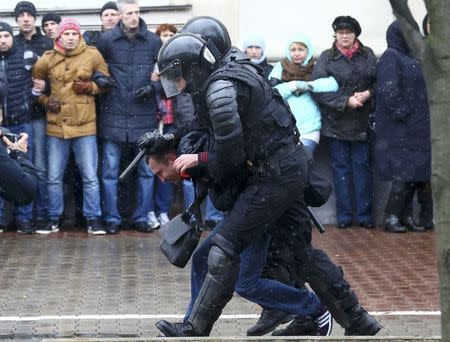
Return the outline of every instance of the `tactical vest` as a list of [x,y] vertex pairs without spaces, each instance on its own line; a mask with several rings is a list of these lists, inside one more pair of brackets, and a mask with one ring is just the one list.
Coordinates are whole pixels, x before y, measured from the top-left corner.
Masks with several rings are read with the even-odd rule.
[[[276,89],[273,89],[269,83],[249,60],[242,60],[236,61],[230,60],[213,72],[205,83],[207,85],[217,80],[223,80],[238,81],[244,83],[250,90],[250,95],[248,101],[248,105],[244,112],[239,112],[240,118],[243,128],[245,143],[245,149],[248,160],[253,161],[265,159],[279,149],[298,141],[298,134],[296,128],[296,121],[288,105],[283,99]],[[242,107],[238,102],[238,109],[242,111]],[[239,103],[240,95],[236,95]]]

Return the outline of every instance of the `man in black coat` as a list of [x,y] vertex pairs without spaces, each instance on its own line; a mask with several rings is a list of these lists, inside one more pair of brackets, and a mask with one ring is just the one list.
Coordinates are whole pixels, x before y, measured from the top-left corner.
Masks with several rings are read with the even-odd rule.
[[[12,28],[8,23],[0,22],[0,57],[2,61],[1,65],[7,85],[6,93],[1,101],[2,113],[2,125],[15,134],[26,133],[29,137],[29,142],[31,146],[33,139],[32,126],[32,111],[34,100],[31,93],[32,85],[31,69],[38,57],[30,51],[25,50],[13,41]],[[32,225],[32,204],[18,205],[15,208],[15,215],[17,231],[26,234],[30,234],[33,232]],[[2,224],[6,201],[0,199],[0,224]],[[32,158],[32,152],[29,157]]]
[[[97,47],[109,66],[111,77],[115,80],[115,85],[101,100],[99,135],[102,140],[102,170],[101,174],[102,186],[103,213],[107,231],[111,233],[117,231],[122,221],[118,208],[118,172],[122,155],[122,148],[129,146],[135,147],[138,138],[147,132],[155,129],[157,125],[155,93],[160,92],[160,81],[150,81],[161,43],[158,36],[148,30],[145,21],[140,17],[139,2],[130,0],[124,1],[118,0],[117,6],[121,16],[121,20],[113,29],[102,34],[97,43]],[[149,220],[147,215],[151,210],[153,194],[153,175],[142,159],[138,166],[138,180],[136,202],[136,208],[130,220],[135,229],[142,232],[150,232],[157,228],[159,224],[155,226]]]
[[[39,174],[39,186],[38,195],[35,202],[36,221],[43,222],[47,219],[47,212],[46,205],[47,201],[46,190],[47,169],[46,128],[46,118],[45,111],[41,105],[36,102],[32,105],[32,137],[30,134],[30,145],[33,162],[37,169]],[[44,52],[53,48],[53,39],[43,35],[40,28],[35,25],[37,13],[34,4],[28,1],[21,1],[16,4],[14,11],[15,19],[19,29],[19,33],[14,36],[14,44],[24,49],[29,50],[41,57]],[[35,80],[33,84],[36,94],[45,91],[45,85],[44,81]]]

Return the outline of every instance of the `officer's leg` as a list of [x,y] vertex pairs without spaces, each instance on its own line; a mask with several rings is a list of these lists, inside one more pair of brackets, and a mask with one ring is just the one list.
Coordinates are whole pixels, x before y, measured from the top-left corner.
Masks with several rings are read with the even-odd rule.
[[[233,293],[239,270],[239,255],[251,242],[255,235],[261,234],[276,222],[302,192],[305,181],[297,175],[288,179],[275,179],[270,182],[256,182],[246,187],[237,200],[230,214],[225,220],[220,230],[213,240],[213,245],[208,258],[208,272],[196,302],[186,323],[177,325],[162,321],[157,323],[157,327],[167,336],[192,336],[207,335]],[[175,335],[168,335],[167,332],[172,333],[174,328],[177,331]],[[172,330],[166,329],[170,325]]]
[[348,283],[344,278],[342,268],[336,265],[331,261],[326,253],[311,246],[297,254],[296,258],[298,262],[299,270],[305,275],[305,279],[318,296],[323,304],[327,306],[334,318],[340,325],[346,329],[345,335],[374,335],[381,329],[381,325],[360,306],[356,295]]
[[[273,234],[273,238],[280,252],[284,257],[282,261],[291,267],[307,281],[311,287],[318,296],[320,300],[329,310],[337,322],[346,329],[346,335],[375,335],[381,328],[377,321],[364,310],[360,306],[357,298],[350,286],[343,277],[342,269],[334,264],[324,252],[311,246],[311,224],[306,212],[306,207],[300,198],[299,205],[296,209],[288,211],[283,223],[286,227],[277,227],[281,232],[284,228],[291,238],[285,239],[281,233]],[[283,248],[289,250],[290,253],[283,252]],[[298,223],[295,229],[293,224]]]
[[210,251],[212,247],[212,239],[220,228],[218,225],[214,230],[209,233],[207,237],[200,245],[195,251],[192,256],[191,271],[191,299],[186,312],[184,319],[185,322],[190,315],[193,306],[197,298],[200,291],[205,278],[208,272],[208,266],[207,262]]

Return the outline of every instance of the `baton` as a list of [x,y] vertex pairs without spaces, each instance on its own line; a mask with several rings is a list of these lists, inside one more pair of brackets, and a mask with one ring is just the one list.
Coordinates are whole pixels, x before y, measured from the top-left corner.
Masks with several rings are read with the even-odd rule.
[[122,173],[119,177],[119,181],[123,181],[134,168],[136,165],[140,160],[146,153],[146,149],[142,149],[136,156],[133,160]]
[[311,221],[312,221],[318,230],[321,234],[325,233],[325,229],[318,219],[314,213],[309,206],[308,208],[307,206],[309,216],[310,216]]

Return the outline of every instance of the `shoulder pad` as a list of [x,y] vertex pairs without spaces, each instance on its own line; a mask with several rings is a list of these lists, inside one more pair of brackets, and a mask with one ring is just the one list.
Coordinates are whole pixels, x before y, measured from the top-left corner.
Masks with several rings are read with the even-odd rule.
[[211,83],[208,87],[206,92],[206,96],[208,100],[209,103],[221,98],[235,99],[236,97],[236,93],[234,87],[234,83],[229,80],[216,80]]

